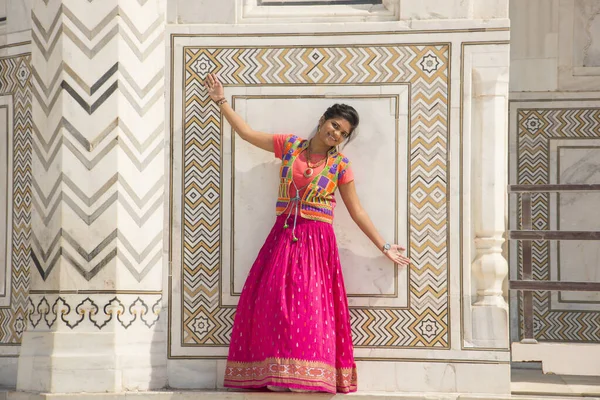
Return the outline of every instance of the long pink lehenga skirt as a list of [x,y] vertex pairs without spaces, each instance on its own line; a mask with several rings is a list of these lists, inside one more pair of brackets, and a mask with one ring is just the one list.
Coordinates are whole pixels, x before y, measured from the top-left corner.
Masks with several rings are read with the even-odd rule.
[[298,241],[294,243],[292,233],[293,217],[290,218],[290,228],[284,229],[285,216],[279,216],[251,269],[242,292],[235,317],[224,383],[227,388],[261,388],[267,385],[306,390],[347,393],[357,391],[357,382],[347,300],[333,227],[328,223],[313,221],[298,217],[295,233]]

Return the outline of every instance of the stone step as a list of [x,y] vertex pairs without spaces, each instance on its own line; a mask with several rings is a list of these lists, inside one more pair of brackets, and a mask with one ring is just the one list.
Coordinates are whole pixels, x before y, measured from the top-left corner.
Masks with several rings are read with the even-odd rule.
[[574,395],[546,394],[496,395],[425,393],[390,393],[386,392],[341,394],[289,393],[257,392],[193,391],[158,391],[148,392],[106,393],[39,394],[16,392],[8,392],[0,393],[0,400],[143,400],[263,400],[369,400],[568,400],[572,400],[578,397],[585,397],[586,400],[599,399],[598,397],[591,397],[584,394]]

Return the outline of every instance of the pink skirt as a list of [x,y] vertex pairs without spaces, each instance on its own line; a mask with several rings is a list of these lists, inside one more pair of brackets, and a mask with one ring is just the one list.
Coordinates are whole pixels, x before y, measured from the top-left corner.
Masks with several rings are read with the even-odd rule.
[[271,386],[336,393],[356,392],[357,388],[357,377],[354,359],[348,306],[333,226],[327,223],[298,218],[295,234],[299,241],[293,242],[293,216],[289,220],[290,227],[284,228],[285,216],[279,216],[249,273],[238,304],[230,345],[224,383],[224,387],[249,389]]

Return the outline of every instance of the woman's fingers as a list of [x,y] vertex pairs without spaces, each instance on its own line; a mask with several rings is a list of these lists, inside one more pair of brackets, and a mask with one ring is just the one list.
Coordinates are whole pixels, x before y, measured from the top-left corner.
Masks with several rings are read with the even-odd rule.
[[406,265],[410,264],[410,260],[407,257],[400,255],[396,257],[396,263],[400,264],[401,265]]
[[399,253],[393,254],[389,254],[388,252],[388,256],[393,262],[402,266],[405,266],[410,264],[410,259],[407,257]]

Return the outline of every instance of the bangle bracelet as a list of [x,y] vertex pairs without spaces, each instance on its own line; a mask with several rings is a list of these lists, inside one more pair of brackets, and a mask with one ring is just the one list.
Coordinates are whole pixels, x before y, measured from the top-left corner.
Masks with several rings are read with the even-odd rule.
[[223,98],[217,101],[216,102],[217,105],[220,106],[228,101],[227,100],[226,98],[225,98]]

